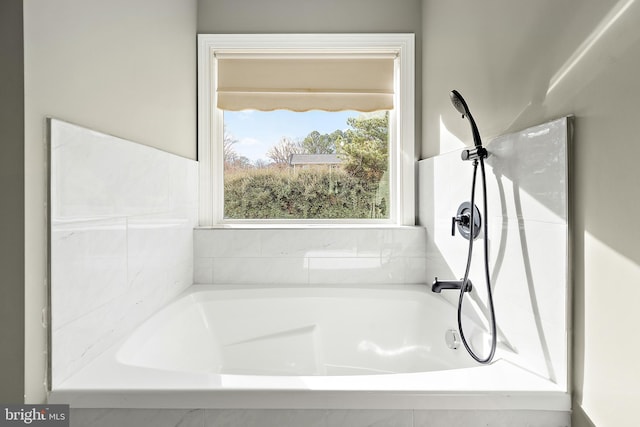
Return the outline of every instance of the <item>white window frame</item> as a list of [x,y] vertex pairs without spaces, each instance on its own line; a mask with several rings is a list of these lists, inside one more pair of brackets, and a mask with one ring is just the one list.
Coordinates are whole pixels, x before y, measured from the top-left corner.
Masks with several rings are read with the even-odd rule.
[[[415,166],[416,162],[415,145],[415,93],[414,34],[396,33],[374,34],[198,34],[198,150],[199,172],[199,226],[213,226],[223,224],[266,224],[270,226],[280,224],[361,224],[374,225],[378,224],[415,225]],[[216,107],[216,52],[288,52],[316,54],[349,53],[396,53],[395,70],[394,120],[390,120],[390,172],[391,208],[389,220],[361,219],[312,220],[299,219],[279,220],[275,219],[261,220],[228,220],[224,218],[223,203],[224,192],[223,183],[223,112]]]

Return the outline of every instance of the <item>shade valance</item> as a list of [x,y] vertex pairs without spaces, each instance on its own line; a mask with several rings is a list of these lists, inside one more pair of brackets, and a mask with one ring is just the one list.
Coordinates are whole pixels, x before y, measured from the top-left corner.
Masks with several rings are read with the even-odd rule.
[[220,109],[236,111],[248,109],[267,111],[282,109],[297,111],[321,110],[330,111],[353,110],[364,112],[393,109],[394,89],[394,57],[382,57],[310,58],[274,57],[247,57],[217,58],[217,105]]

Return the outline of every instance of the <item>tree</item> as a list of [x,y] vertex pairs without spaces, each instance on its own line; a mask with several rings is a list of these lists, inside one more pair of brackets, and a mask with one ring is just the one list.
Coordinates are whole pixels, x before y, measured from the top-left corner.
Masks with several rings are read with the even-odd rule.
[[246,157],[238,154],[233,146],[239,141],[233,137],[233,135],[229,134],[225,131],[223,139],[223,152],[224,170],[236,169],[241,168],[247,168],[251,167],[251,161]]
[[288,137],[284,136],[280,138],[279,142],[270,148],[266,153],[267,157],[271,159],[277,166],[281,166],[288,165],[291,154],[298,154],[302,152],[301,144],[295,141]]
[[304,152],[308,154],[332,154],[336,152],[336,142],[345,136],[341,130],[337,130],[330,134],[321,134],[317,131],[314,131],[308,134],[302,141],[301,146]]
[[379,182],[388,167],[388,132],[389,112],[379,115],[354,117],[348,118],[347,123],[353,129],[348,129],[337,145],[339,155],[342,160],[345,170],[355,176],[370,182]]
[[250,159],[244,156],[240,156],[236,154],[235,156],[231,157],[225,161],[224,170],[243,169],[247,169],[255,167],[251,163]]
[[257,169],[264,169],[270,166],[271,164],[271,163],[263,159],[257,159],[254,163],[254,167]]

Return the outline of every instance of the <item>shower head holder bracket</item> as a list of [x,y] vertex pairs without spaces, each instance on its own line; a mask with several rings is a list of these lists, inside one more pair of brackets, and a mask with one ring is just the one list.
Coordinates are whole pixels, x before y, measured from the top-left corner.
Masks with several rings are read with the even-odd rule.
[[468,149],[464,149],[461,153],[461,159],[464,161],[469,161],[476,160],[480,158],[484,159],[488,157],[488,151],[482,146],[478,146]]

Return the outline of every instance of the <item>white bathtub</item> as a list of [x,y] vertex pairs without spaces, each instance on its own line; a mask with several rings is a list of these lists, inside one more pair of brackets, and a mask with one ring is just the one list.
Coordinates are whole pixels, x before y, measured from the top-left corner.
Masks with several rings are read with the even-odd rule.
[[[424,285],[405,285],[357,287],[235,287],[194,285],[170,304],[146,321],[129,336],[50,392],[49,403],[69,403],[74,407],[195,408],[378,408],[401,409],[521,409],[570,410],[569,394],[553,382],[522,369],[500,348],[495,362],[489,366],[478,366],[466,353],[464,348],[450,349],[445,342],[446,331],[456,329],[455,308]],[[482,331],[477,328],[468,332],[476,340],[482,340]]]

